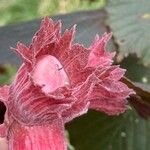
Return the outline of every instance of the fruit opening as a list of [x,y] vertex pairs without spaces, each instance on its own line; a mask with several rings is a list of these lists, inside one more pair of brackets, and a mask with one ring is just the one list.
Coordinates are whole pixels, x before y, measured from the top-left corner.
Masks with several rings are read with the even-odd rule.
[[4,116],[6,111],[6,107],[4,103],[0,101],[0,124],[3,124],[4,120]]

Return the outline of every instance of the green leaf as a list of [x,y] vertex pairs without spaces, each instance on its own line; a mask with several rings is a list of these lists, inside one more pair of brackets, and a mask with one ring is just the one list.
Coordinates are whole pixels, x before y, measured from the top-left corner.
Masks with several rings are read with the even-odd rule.
[[[137,58],[132,56],[130,56],[126,58],[121,62],[121,65],[122,67],[127,69],[126,76],[130,79],[124,78],[122,80],[123,82],[129,86],[127,87],[133,88],[136,93],[136,95],[131,95],[129,99],[128,99],[131,105],[136,109],[140,116],[141,116],[147,119],[148,118],[150,117],[150,70],[142,65],[143,64],[140,64]],[[131,79],[132,81],[128,80]]]
[[109,0],[106,9],[108,13],[109,16],[108,23],[113,33],[115,40],[119,47],[119,51],[121,55],[126,56],[130,53],[136,53],[138,57],[141,57],[142,61],[146,66],[150,66],[150,29],[150,1],[148,0]]
[[82,117],[75,120],[70,124],[68,126],[68,131],[69,129],[71,143],[75,146],[76,150],[129,150],[148,150],[150,147],[150,141],[149,143],[150,134],[149,129],[150,131],[150,121],[148,121],[141,119],[133,110],[129,110],[124,114],[116,117],[110,117],[104,114],[97,112],[91,111],[86,115],[82,116]]
[[148,119],[150,116],[150,86],[145,84],[139,83],[135,83],[126,78],[123,78],[122,81],[131,88],[135,90],[134,91],[137,93],[132,95],[128,98],[128,100],[133,107],[134,105],[135,110],[136,109],[140,116],[144,117],[142,118]]
[[135,82],[140,82],[146,84],[150,84],[150,69],[139,62],[139,59],[134,56],[129,56],[127,57],[120,63],[121,67],[126,69],[127,70],[126,73],[126,77],[127,77],[131,80]]

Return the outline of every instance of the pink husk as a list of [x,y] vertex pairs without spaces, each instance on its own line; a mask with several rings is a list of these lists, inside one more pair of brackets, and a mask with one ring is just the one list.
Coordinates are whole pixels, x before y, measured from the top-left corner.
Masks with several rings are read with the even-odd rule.
[[10,139],[9,142],[9,149],[12,150],[67,150],[67,144],[64,137],[64,127],[60,120],[59,122],[53,122],[53,123],[49,125],[35,126],[25,126],[20,124],[16,122],[13,122],[13,126],[9,132],[8,138]]
[[5,87],[0,88],[0,100],[7,103],[6,106],[8,111],[7,126],[4,124],[0,127],[0,131],[4,131],[3,126],[10,131],[5,130],[5,134],[0,136],[8,136],[9,146],[9,150],[16,149],[36,149],[66,150],[66,143],[63,134],[64,130],[63,127],[65,123],[85,113],[90,109],[93,109],[107,113],[109,115],[117,115],[124,112],[127,107],[127,103],[126,99],[130,94],[134,93],[132,89],[130,89],[123,83],[119,80],[124,76],[125,70],[116,65],[112,65],[112,60],[115,54],[114,52],[107,52],[105,49],[107,43],[111,36],[111,34],[105,33],[101,38],[97,36],[92,44],[89,48],[85,48],[84,46],[77,43],[73,44],[73,39],[75,35],[75,26],[61,35],[61,21],[56,22],[46,17],[42,22],[41,26],[38,32],[35,34],[29,47],[27,47],[19,42],[15,51],[23,58],[23,63],[18,71],[14,80],[9,89]]

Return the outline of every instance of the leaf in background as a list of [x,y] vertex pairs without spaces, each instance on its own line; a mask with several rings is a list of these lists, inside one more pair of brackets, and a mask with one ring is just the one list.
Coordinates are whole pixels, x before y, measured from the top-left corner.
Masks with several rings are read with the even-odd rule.
[[[126,76],[130,79],[125,78],[124,77],[122,81],[129,86],[129,87],[134,89],[136,93],[136,95],[133,95],[128,99],[131,105],[134,106],[134,107],[140,115],[146,119],[150,117],[150,69],[149,69],[145,67],[141,64],[140,64],[138,59],[137,58],[133,56],[130,56],[126,58],[121,62],[121,65],[122,67],[127,69]],[[132,81],[128,80],[131,79]]]
[[120,55],[126,56],[130,53],[136,53],[138,57],[141,57],[143,62],[145,66],[150,66],[150,29],[150,0],[109,0],[106,9],[109,15],[108,24],[112,31],[115,39],[115,42],[118,44],[119,48]]
[[128,98],[128,100],[133,107],[134,105],[134,107],[141,117],[146,118],[144,119],[149,119],[150,117],[150,86],[145,84],[140,83],[136,83],[132,82],[128,79],[127,78],[123,78],[122,81],[131,88],[135,90],[134,91],[137,93],[135,94],[130,96],[130,98]]
[[150,141],[149,143],[150,135],[150,121],[148,121],[144,120],[137,115],[134,111],[130,110],[128,110],[125,114],[115,117],[117,116],[111,117],[106,115],[98,112],[91,111],[86,115],[82,116],[82,117],[75,120],[71,123],[68,126],[68,130],[70,134],[70,139],[72,144],[75,146],[76,150],[148,150],[150,147]]
[[123,69],[124,67],[127,71],[126,72],[126,77],[127,77],[131,80],[135,82],[140,82],[146,84],[150,84],[150,69],[146,67],[142,64],[139,61],[139,59],[132,55],[130,56],[129,56],[124,59],[123,60],[120,64]]

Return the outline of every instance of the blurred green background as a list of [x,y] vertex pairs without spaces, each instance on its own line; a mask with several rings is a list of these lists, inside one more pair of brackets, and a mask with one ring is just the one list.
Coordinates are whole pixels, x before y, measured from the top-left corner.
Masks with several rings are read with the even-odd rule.
[[104,6],[106,0],[0,0],[0,26],[7,25],[5,24],[10,24],[25,21],[32,20],[36,18],[40,18],[48,15],[52,15],[65,13],[72,12],[80,10],[84,10],[95,9],[100,8]]

